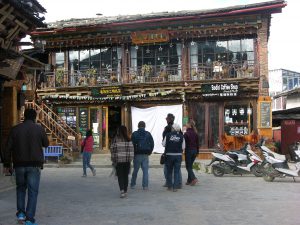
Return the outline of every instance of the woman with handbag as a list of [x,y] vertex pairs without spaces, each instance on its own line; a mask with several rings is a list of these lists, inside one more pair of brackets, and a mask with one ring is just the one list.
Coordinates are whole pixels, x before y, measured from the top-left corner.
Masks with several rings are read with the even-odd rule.
[[130,170],[130,164],[134,157],[134,148],[127,131],[127,129],[125,126],[121,125],[122,126],[118,127],[117,131],[112,140],[111,147],[111,160],[113,165],[116,169],[116,174],[117,174],[120,191],[121,192],[120,197],[124,199],[127,195],[128,183],[129,178],[128,178]]
[[81,146],[83,157],[83,173],[82,177],[87,177],[87,175],[86,171],[87,167],[91,169],[93,176],[97,175],[96,174],[96,171],[94,167],[90,164],[91,156],[93,151],[93,147],[94,141],[92,134],[92,130],[87,130],[86,132],[86,136],[84,140],[82,141]]

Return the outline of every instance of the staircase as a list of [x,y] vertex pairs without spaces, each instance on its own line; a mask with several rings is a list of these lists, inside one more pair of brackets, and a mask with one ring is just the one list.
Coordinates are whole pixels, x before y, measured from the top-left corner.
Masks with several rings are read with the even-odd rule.
[[42,126],[46,128],[47,133],[57,145],[59,145],[63,146],[63,149],[68,151],[71,152],[75,149],[80,145],[80,134],[76,133],[71,127],[66,124],[64,120],[50,109],[47,105],[43,103],[39,105],[34,102],[26,102],[25,104],[25,108],[32,108],[36,110],[37,114],[37,122],[41,123]]

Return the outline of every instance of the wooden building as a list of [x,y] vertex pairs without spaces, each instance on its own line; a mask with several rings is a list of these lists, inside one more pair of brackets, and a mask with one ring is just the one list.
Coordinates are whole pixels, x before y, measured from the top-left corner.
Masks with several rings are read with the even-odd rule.
[[[22,1],[14,0],[1,0],[0,3],[0,153],[2,152],[8,133],[12,126],[20,122],[22,105],[24,105],[24,98],[30,99],[34,99],[35,90],[34,81],[37,70],[44,70],[45,65],[37,60],[30,57],[19,52],[20,46],[25,45],[21,41],[28,33],[37,27],[42,27],[46,25],[41,22],[45,19],[39,15],[47,11],[35,0]],[[26,91],[24,83],[28,89]]]
[[285,1],[278,0],[267,2],[208,10],[200,10],[156,13],[136,15],[63,20],[48,24],[48,28],[40,28],[31,33],[34,42],[42,46],[49,59],[47,69],[41,80],[41,88],[37,90],[37,96],[57,114],[78,132],[93,127],[100,149],[108,149],[110,135],[117,125],[124,124],[131,128],[131,106],[142,108],[153,106],[160,106],[182,104],[183,124],[192,118],[196,123],[201,143],[201,150],[205,151],[215,146],[220,139],[227,143],[225,147],[239,148],[244,141],[249,139],[251,133],[258,131],[260,135],[272,135],[271,103],[268,94],[268,40],[272,13],[280,13],[286,5]]

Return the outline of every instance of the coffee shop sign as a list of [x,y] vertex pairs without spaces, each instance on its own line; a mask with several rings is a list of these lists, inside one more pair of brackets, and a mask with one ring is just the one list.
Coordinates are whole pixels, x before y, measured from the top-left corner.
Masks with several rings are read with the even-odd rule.
[[238,83],[217,83],[215,84],[203,84],[202,87],[202,92],[204,97],[214,97],[218,96],[223,97],[237,96],[238,91],[239,89],[239,87]]

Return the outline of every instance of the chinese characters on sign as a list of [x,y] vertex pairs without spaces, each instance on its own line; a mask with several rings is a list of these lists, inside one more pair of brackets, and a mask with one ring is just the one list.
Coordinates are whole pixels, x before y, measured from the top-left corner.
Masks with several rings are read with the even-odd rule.
[[260,105],[260,126],[263,128],[270,128],[271,126],[271,102],[261,102]]
[[229,97],[236,96],[238,95],[239,87],[238,83],[217,83],[213,84],[204,84],[201,86],[202,94],[203,97]]
[[111,87],[107,87],[93,88],[91,91],[91,95],[94,97],[113,97],[122,96],[122,91],[121,87],[115,86],[109,86]]
[[164,30],[160,30],[156,31],[148,31],[138,32],[134,32],[131,34],[132,42],[135,44],[155,43],[160,42],[168,42],[169,40],[169,36],[168,31]]

